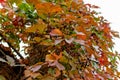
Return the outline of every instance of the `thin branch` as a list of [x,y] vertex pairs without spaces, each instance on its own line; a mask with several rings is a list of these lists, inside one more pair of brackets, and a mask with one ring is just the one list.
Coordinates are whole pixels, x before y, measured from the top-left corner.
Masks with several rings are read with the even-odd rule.
[[6,56],[6,55],[2,50],[0,47],[0,52],[2,53],[5,58]]
[[9,46],[10,47],[14,50],[21,59],[25,59],[23,57],[19,52],[19,51],[16,50],[12,44],[11,46],[11,44],[5,37],[5,35],[4,37],[1,31],[0,32],[0,36],[1,36],[4,41],[5,39],[5,41]]

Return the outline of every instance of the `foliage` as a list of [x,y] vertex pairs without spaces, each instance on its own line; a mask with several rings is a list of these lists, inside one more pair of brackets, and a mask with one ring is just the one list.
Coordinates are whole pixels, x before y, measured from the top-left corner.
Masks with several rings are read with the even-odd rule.
[[[3,8],[0,9],[0,39],[1,45],[0,53],[3,56],[0,56],[0,62],[5,63],[12,67],[17,65],[16,60],[20,67],[24,64],[23,75],[19,74],[21,80],[55,80],[118,80],[120,77],[120,72],[117,71],[117,61],[120,57],[118,53],[112,51],[114,43],[112,40],[113,37],[119,37],[117,32],[110,29],[109,23],[103,16],[99,16],[99,13],[94,10],[100,7],[93,5],[89,4],[85,4],[82,0],[6,0],[0,0],[0,3]],[[19,45],[22,43],[27,44],[27,46],[24,46],[24,53],[30,56],[24,58],[21,54],[20,50],[21,46]],[[6,57],[5,54],[8,48],[12,53],[7,53]],[[4,47],[2,43],[7,43],[9,47]],[[16,59],[15,52],[21,59]],[[4,75],[1,71],[0,78],[4,77],[5,73]],[[11,57],[9,54],[15,55]],[[14,79],[9,79],[12,80]]]

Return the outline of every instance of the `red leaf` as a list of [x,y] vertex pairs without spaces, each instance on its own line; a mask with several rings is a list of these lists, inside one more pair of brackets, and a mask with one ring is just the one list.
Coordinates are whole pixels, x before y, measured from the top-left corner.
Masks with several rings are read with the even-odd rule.
[[4,3],[6,1],[4,0],[0,0],[0,3]]
[[98,60],[101,66],[102,65],[108,65],[109,64],[107,56],[105,54],[101,54],[103,55],[99,58],[98,59]]

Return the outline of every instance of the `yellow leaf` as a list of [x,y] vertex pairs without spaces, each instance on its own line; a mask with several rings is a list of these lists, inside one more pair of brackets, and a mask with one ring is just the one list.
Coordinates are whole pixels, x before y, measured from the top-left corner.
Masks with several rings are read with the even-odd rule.
[[34,37],[33,40],[37,41],[35,42],[40,42],[41,40],[41,38],[39,37]]
[[56,60],[58,60],[62,57],[62,53],[61,53],[58,55],[55,53],[51,54],[46,55],[46,61],[48,61],[52,62]]
[[32,27],[34,26],[28,28],[24,31],[29,33],[36,32],[36,27]]
[[64,56],[62,56],[59,61],[64,63],[68,63],[68,59]]
[[[39,3],[41,1],[39,0],[26,0],[27,3],[35,5]],[[18,1],[20,0],[16,0]]]
[[50,54],[46,55],[45,61],[49,61],[52,62],[56,60],[56,58]]
[[38,22],[31,27],[28,28],[24,31],[30,33],[37,32],[41,34],[42,34],[47,26],[46,25],[43,21],[39,19]]
[[24,1],[22,0],[8,0],[9,3],[10,1],[11,5],[14,3],[16,3],[18,5],[22,3]]

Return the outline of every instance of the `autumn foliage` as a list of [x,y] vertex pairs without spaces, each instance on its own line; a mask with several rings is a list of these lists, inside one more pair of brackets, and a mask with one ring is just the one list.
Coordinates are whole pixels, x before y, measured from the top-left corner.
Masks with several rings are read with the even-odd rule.
[[[117,71],[117,63],[118,65],[117,59],[120,59],[120,55],[116,52],[113,51],[114,42],[112,41],[113,37],[119,37],[117,32],[110,29],[110,24],[103,16],[99,16],[99,12],[96,12],[95,9],[99,8],[98,6],[84,3],[83,0],[0,0],[0,6],[1,4],[0,13],[0,80],[57,80],[120,80],[120,72]],[[21,44],[25,44],[26,45],[21,48]],[[28,55],[27,58],[21,54]],[[4,45],[7,44],[7,47]],[[12,72],[13,74],[8,73]]]

